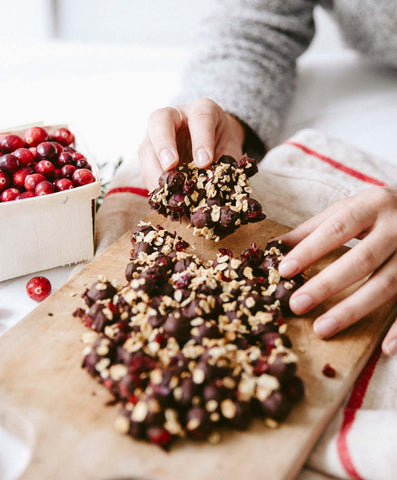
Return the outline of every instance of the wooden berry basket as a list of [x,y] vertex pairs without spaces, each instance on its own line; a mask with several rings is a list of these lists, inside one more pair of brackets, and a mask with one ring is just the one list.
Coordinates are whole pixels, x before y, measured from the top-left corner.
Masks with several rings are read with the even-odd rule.
[[[73,127],[63,124],[46,125],[34,123],[43,127],[50,133],[61,127],[69,128],[75,135],[75,145],[77,150],[84,154],[91,166],[96,182],[84,186],[43,196],[8,202],[0,204],[0,230],[2,234],[0,241],[0,281],[38,271],[92,259],[94,251],[95,198],[99,196],[100,190],[99,172],[92,156],[87,150]],[[24,131],[34,125],[26,125],[4,131],[0,133],[23,135]]]

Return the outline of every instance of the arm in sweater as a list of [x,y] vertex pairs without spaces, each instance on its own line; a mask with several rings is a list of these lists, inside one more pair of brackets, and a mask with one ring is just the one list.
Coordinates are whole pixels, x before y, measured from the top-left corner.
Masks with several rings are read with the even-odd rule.
[[215,10],[203,23],[199,33],[198,50],[192,55],[192,59],[184,77],[182,92],[177,99],[177,103],[189,103],[201,97],[209,97],[245,124],[247,133],[245,149],[252,155],[259,159],[263,157],[265,150],[274,146],[294,89],[295,69],[296,58],[309,46],[314,34],[313,11],[316,0],[217,0]]

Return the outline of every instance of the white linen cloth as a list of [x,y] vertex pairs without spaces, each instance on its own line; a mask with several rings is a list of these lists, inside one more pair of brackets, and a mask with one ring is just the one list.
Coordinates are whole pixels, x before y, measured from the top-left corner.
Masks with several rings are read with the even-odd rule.
[[[397,184],[397,167],[360,150],[339,140],[333,139],[315,130],[301,130],[287,142],[271,150],[260,163],[258,174],[252,178],[253,197],[260,201],[269,219],[293,227],[323,210],[337,200],[357,193],[371,186]],[[324,432],[308,459],[306,466],[299,475],[299,480],[320,480],[332,478],[378,480],[391,480],[397,477],[397,356],[388,358],[381,354],[378,348],[342,405]],[[96,235],[99,253],[150,212],[138,162],[121,167],[112,181],[110,191],[98,213]]]

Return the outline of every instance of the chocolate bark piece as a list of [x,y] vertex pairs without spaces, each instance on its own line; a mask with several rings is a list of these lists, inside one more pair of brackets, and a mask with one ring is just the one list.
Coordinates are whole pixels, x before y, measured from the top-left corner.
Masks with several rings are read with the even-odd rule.
[[[281,242],[269,244],[262,249],[253,244],[237,258],[229,249],[221,249],[213,262],[204,262],[191,252],[188,244],[175,234],[149,224],[141,224],[132,234],[133,253],[126,285],[117,288],[102,277],[84,295],[89,308],[76,310],[76,316],[95,332],[102,332],[95,340],[86,341],[83,367],[103,384],[123,406],[115,426],[119,432],[148,441],[166,449],[178,438],[204,439],[213,437],[219,428],[246,428],[254,416],[263,415],[276,421],[283,421],[291,409],[304,395],[303,383],[296,375],[296,357],[291,349],[291,342],[284,332],[283,315],[286,311],[285,301],[280,301],[280,285],[287,291],[286,280],[278,275],[277,264],[286,252]],[[292,278],[291,289],[302,284],[302,277]],[[96,285],[105,285],[99,288],[100,294],[96,294]]]
[[251,189],[248,178],[257,172],[256,162],[245,154],[240,160],[224,155],[206,169],[198,169],[193,162],[189,164],[181,164],[171,171],[165,172],[159,177],[159,187],[152,191],[149,201],[150,206],[159,213],[174,220],[179,220],[184,217],[188,219],[189,225],[193,230],[194,235],[201,236],[217,241],[231,233],[242,224],[258,221],[265,218],[260,203],[250,197]]

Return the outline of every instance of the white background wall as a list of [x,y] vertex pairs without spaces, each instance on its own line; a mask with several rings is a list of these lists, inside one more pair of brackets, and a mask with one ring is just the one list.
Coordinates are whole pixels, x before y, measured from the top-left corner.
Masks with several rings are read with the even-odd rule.
[[[122,45],[130,45],[164,47],[178,47],[189,48],[193,44],[196,25],[211,7],[213,0],[0,0],[0,39],[58,39],[67,41]],[[336,28],[330,17],[320,9],[316,11],[316,22],[319,26],[313,47],[324,52],[340,48],[341,42],[335,32]]]

